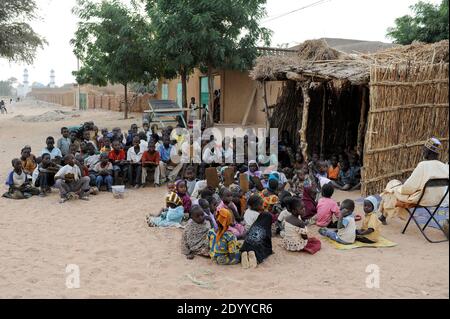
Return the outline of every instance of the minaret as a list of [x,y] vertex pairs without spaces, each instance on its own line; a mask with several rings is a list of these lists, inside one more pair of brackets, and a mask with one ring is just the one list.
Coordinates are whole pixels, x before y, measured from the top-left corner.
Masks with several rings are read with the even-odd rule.
[[23,79],[24,95],[25,97],[26,95],[30,90],[29,87],[28,75],[29,77],[28,72],[28,70],[26,69],[24,69]]
[[50,72],[50,81],[49,86],[50,88],[54,88],[56,86],[55,83],[55,71],[52,69]]

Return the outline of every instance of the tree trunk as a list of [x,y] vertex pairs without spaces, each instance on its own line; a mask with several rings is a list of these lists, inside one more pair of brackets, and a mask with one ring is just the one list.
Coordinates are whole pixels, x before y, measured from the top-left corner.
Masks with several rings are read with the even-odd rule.
[[124,84],[125,93],[124,91],[125,100],[124,107],[125,107],[124,112],[124,119],[128,119],[128,96],[127,87],[127,83]]
[[[182,86],[182,108],[184,109],[188,108],[187,95],[187,73],[185,68],[183,66],[180,71],[181,82]],[[188,123],[188,112],[183,112],[184,115],[186,123]]]
[[215,113],[214,106],[214,79],[212,73],[212,66],[210,65],[208,65],[208,74],[207,72],[208,78],[208,84],[209,104],[209,121],[211,126],[214,126],[214,111]]

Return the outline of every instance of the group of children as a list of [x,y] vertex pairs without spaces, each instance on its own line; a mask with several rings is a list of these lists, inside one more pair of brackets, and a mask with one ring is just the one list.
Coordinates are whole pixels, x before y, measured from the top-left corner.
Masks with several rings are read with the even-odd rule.
[[[112,191],[112,186],[125,184],[137,188],[148,185],[153,176],[153,183],[157,186],[166,179],[165,170],[171,158],[167,156],[173,146],[165,131],[161,134],[157,132],[157,127],[150,127],[146,121],[143,125],[144,130],[139,133],[137,124],[133,124],[127,134],[123,134],[120,128],[114,128],[111,132],[104,128],[100,132],[93,122],[87,122],[79,126],[61,128],[61,137],[57,140],[51,136],[47,137],[46,144],[39,156],[32,155],[31,146],[25,146],[21,151],[20,157],[12,160],[13,171],[9,173],[6,184],[10,189],[2,196],[13,199],[24,199],[36,195],[44,197],[50,192],[52,187],[58,188],[60,192],[61,202],[77,198],[88,200],[90,194],[96,194],[100,191]],[[168,178],[174,179],[180,168],[175,166]]]
[[[61,137],[57,140],[50,136],[46,140],[46,145],[37,158],[28,145],[22,149],[20,157],[12,160],[13,169],[6,182],[10,189],[3,196],[14,199],[28,198],[34,195],[45,196],[50,192],[52,187],[59,189],[61,203],[71,199],[89,200],[89,195],[112,190],[113,185],[126,185],[137,188],[143,187],[152,182],[156,187],[167,183],[166,207],[156,216],[147,216],[148,225],[154,227],[180,226],[185,223],[181,250],[189,258],[200,255],[209,257],[219,264],[232,264],[241,263],[245,267],[254,267],[272,253],[272,235],[281,235],[283,247],[290,251],[305,251],[313,254],[320,250],[320,241],[308,234],[308,225],[315,224],[321,228],[319,233],[343,244],[350,244],[357,240],[376,243],[380,235],[380,223],[375,213],[378,207],[376,198],[370,196],[364,203],[365,218],[361,230],[356,229],[353,201],[349,200],[337,203],[331,198],[335,189],[350,190],[358,187],[360,171],[356,154],[351,152],[331,157],[329,162],[322,160],[314,153],[310,162],[305,163],[300,152],[295,155],[285,133],[279,142],[278,166],[262,171],[256,160],[251,160],[251,144],[256,141],[243,136],[244,154],[236,154],[236,138],[224,140],[213,148],[204,150],[201,164],[191,158],[182,160],[188,150],[202,150],[206,144],[215,142],[214,136],[198,145],[195,141],[178,134],[171,126],[159,132],[157,126],[151,126],[144,120],[142,132],[135,123],[125,135],[120,128],[99,130],[91,121],[79,126],[61,128]],[[211,171],[216,174],[217,183],[210,183]],[[172,162],[173,154],[181,156],[182,161]],[[237,157],[242,155],[245,164],[237,164]],[[271,143],[269,138],[266,143],[269,148]]]
[[[210,180],[195,179],[197,171],[194,166],[186,166],[183,178],[167,185],[166,207],[162,209],[158,216],[148,215],[147,222],[150,227],[167,227],[174,226],[184,228],[181,245],[182,253],[190,260],[196,255],[208,257],[219,265],[231,265],[241,263],[244,268],[255,267],[273,253],[272,248],[272,236],[281,236],[282,246],[289,251],[303,251],[314,254],[321,249],[321,241],[308,233],[308,226],[314,224],[320,227],[319,234],[343,244],[352,244],[356,241],[375,244],[380,238],[380,223],[376,214],[378,203],[376,197],[367,197],[364,202],[365,217],[361,228],[357,229],[354,211],[355,203],[349,199],[337,204],[332,198],[335,187],[331,179],[323,183],[321,173],[326,168],[318,165],[318,173],[314,171],[314,162],[300,164],[293,179],[288,179],[285,174],[286,170],[266,172],[260,171],[257,161],[251,161],[246,165],[214,166],[219,181],[219,185],[213,186]],[[231,182],[228,176],[233,176]]]

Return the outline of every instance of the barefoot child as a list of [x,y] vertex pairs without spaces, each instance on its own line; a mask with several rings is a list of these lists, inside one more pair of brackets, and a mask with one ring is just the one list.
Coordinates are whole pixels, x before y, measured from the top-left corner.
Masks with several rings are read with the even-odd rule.
[[[261,263],[269,256],[273,253],[272,248],[272,233],[271,229],[272,221],[272,215],[269,213],[264,213],[259,214],[256,220],[249,230],[241,249],[241,263],[244,268],[248,268],[250,267],[255,268],[257,264]],[[255,258],[256,256],[256,263],[255,264]]]
[[187,259],[193,259],[195,255],[209,257],[209,243],[207,235],[210,229],[209,224],[205,219],[204,212],[200,206],[196,205],[191,207],[190,214],[191,218],[188,222],[183,232],[181,245],[182,253],[186,255]]
[[342,202],[340,210],[340,217],[338,223],[338,231],[333,231],[322,227],[319,231],[320,234],[342,244],[354,244],[356,237],[356,226],[355,219],[353,213],[355,206],[354,201],[347,199]]
[[55,185],[60,191],[60,203],[63,203],[76,194],[80,199],[85,200],[89,200],[89,196],[90,186],[89,187],[90,180],[88,176],[83,176],[79,167],[75,163],[75,159],[72,154],[68,154],[64,159],[66,165],[61,168],[55,175]]
[[22,164],[21,160],[16,158],[12,160],[12,164],[13,170],[9,175],[6,183],[9,187],[9,191],[2,196],[4,197],[14,199],[25,199],[29,198],[34,195],[39,195],[39,190],[30,184],[30,176],[23,171]]
[[378,200],[373,196],[368,196],[364,201],[363,208],[365,213],[365,217],[361,229],[357,230],[356,233],[357,237],[356,240],[365,243],[372,244],[378,242],[380,237],[380,232],[381,222],[378,218],[376,214],[378,207]]
[[33,173],[33,180],[32,184],[35,186],[40,188],[40,196],[43,197],[47,195],[47,193],[51,193],[51,187],[55,185],[55,175],[62,166],[58,165],[51,161],[51,157],[49,153],[44,153],[41,158],[41,162],[38,166]]

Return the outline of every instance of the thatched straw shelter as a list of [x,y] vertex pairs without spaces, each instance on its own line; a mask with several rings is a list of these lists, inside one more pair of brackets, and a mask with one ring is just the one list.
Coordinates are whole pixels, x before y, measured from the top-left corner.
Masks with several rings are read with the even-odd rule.
[[421,159],[421,148],[427,138],[433,136],[442,140],[445,147],[442,160],[448,161],[448,99],[449,41],[443,41],[433,44],[414,43],[408,46],[400,46],[372,54],[348,54],[332,49],[322,40],[312,40],[304,42],[299,48],[297,56],[266,56],[260,57],[251,73],[252,78],[261,82],[265,85],[265,81],[284,81],[284,91],[276,105],[267,106],[270,125],[289,132],[301,149],[306,159],[314,152],[328,156],[337,152],[344,148],[355,148],[363,160],[362,181],[362,194],[380,193],[390,179],[405,179]]

